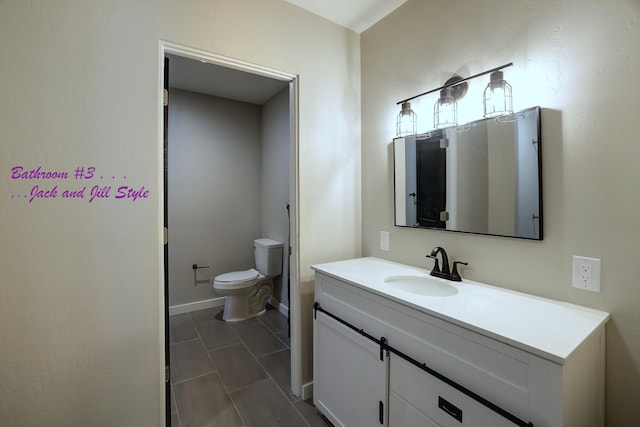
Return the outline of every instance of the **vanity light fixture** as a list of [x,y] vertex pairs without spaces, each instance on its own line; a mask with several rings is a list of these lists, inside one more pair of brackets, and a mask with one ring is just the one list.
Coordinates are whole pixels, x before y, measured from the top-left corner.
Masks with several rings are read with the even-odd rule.
[[[484,117],[494,117],[500,121],[510,121],[514,119],[512,101],[512,86],[504,80],[502,69],[512,66],[512,62],[465,78],[455,75],[442,86],[397,102],[402,108],[397,120],[396,136],[404,136],[418,133],[415,127],[401,127],[402,119],[413,117],[415,126],[415,115],[410,108],[410,101],[417,98],[440,90],[440,97],[434,106],[434,128],[438,129],[457,126],[457,101],[466,94],[469,80],[491,73],[489,84],[485,90],[483,103],[484,109]],[[405,130],[411,133],[403,133]]]
[[439,129],[455,126],[457,126],[457,103],[453,96],[451,87],[446,87],[440,91],[440,97],[434,106],[434,128]]
[[396,136],[401,137],[405,136],[414,135],[417,133],[417,117],[415,112],[411,109],[411,105],[408,101],[402,103],[401,110],[397,117],[396,128]]
[[504,79],[502,71],[493,71],[490,76],[490,81],[484,91],[483,99],[484,113],[484,118],[513,115],[512,88],[510,84]]

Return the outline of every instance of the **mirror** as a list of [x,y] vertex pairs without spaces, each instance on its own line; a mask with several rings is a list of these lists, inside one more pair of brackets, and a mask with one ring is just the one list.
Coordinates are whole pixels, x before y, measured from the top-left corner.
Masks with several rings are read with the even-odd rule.
[[540,107],[534,107],[514,114],[511,121],[500,121],[493,118],[475,121],[465,125],[432,131],[426,134],[394,139],[395,205],[395,226],[426,228],[528,239],[542,240],[541,142],[540,137]]

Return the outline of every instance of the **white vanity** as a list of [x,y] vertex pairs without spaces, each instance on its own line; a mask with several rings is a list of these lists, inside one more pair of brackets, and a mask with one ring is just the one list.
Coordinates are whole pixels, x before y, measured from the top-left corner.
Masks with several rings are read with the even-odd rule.
[[592,309],[515,292],[471,281],[453,282],[428,276],[428,271],[375,258],[359,259],[315,265],[314,354],[314,405],[336,426],[353,427],[472,426],[476,427],[523,426],[604,426],[605,325],[610,314]]

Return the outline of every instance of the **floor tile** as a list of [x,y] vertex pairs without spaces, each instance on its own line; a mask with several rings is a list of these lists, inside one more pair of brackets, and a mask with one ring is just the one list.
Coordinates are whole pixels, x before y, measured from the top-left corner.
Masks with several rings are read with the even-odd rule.
[[244,425],[222,383],[217,373],[213,373],[180,383],[175,386],[176,403],[180,420],[180,427],[240,427]]
[[211,372],[215,370],[207,354],[207,352],[201,340],[198,339],[170,345],[171,355],[171,380],[173,384]]
[[175,399],[174,395],[173,386],[171,386],[170,406],[171,409],[170,410],[172,414],[177,412],[177,408],[175,404]]
[[246,348],[243,344],[237,344],[212,351],[209,353],[225,385],[230,392],[257,382],[269,377],[267,373]]
[[213,307],[205,309],[196,311],[189,313],[193,322],[193,323],[197,324],[202,322],[215,320],[220,313],[223,307]]
[[227,322],[220,320],[212,320],[210,321],[206,321],[196,324],[196,328],[207,350],[211,350],[237,343],[240,343],[240,339],[233,329],[229,326]]
[[259,357],[287,348],[285,344],[270,331],[266,333],[250,335],[240,338],[255,357]]
[[309,425],[311,427],[325,427],[333,425],[321,415],[317,411],[311,400],[307,401],[297,400],[293,405],[298,411]]
[[[172,427],[294,426],[326,427],[332,425],[318,414],[311,402],[302,402],[290,393],[290,359],[289,340],[280,313],[274,310],[268,317],[260,317],[240,322],[225,322],[221,320],[221,306],[183,315],[172,316],[170,326],[175,328],[181,341],[171,345],[173,396],[171,407]],[[278,339],[272,331],[283,328],[277,333]],[[262,355],[257,360],[254,352]],[[249,345],[253,346],[253,351],[248,350]]]
[[171,344],[194,339],[198,337],[195,327],[188,313],[183,314],[170,316],[170,323],[169,327],[170,335],[170,342]]
[[242,338],[253,335],[259,335],[264,334],[270,331],[259,321],[255,318],[237,322],[228,322],[229,326],[231,326],[236,333]]
[[270,330],[275,333],[289,330],[288,329],[288,319],[281,313],[276,309],[267,310],[263,315],[256,317],[262,323]]
[[258,358],[258,362],[260,363],[282,391],[292,402],[298,399],[291,393],[290,356],[290,349],[286,349]]
[[257,317],[243,321],[230,323],[230,325],[253,354],[257,357],[280,350],[286,347],[279,338],[277,338]]
[[278,426],[289,427],[308,427],[308,425],[284,395],[280,391],[272,379],[268,379],[231,393],[231,397],[247,427],[274,427]]
[[286,346],[290,348],[291,347],[289,333],[288,335],[288,331],[284,331],[276,333],[276,335]]

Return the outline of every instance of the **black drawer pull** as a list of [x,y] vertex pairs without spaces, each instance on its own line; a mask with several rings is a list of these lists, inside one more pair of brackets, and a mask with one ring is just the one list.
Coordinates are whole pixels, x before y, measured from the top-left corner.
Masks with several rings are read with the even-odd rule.
[[440,396],[438,396],[438,407],[457,420],[462,423],[462,417],[463,413],[462,410]]

